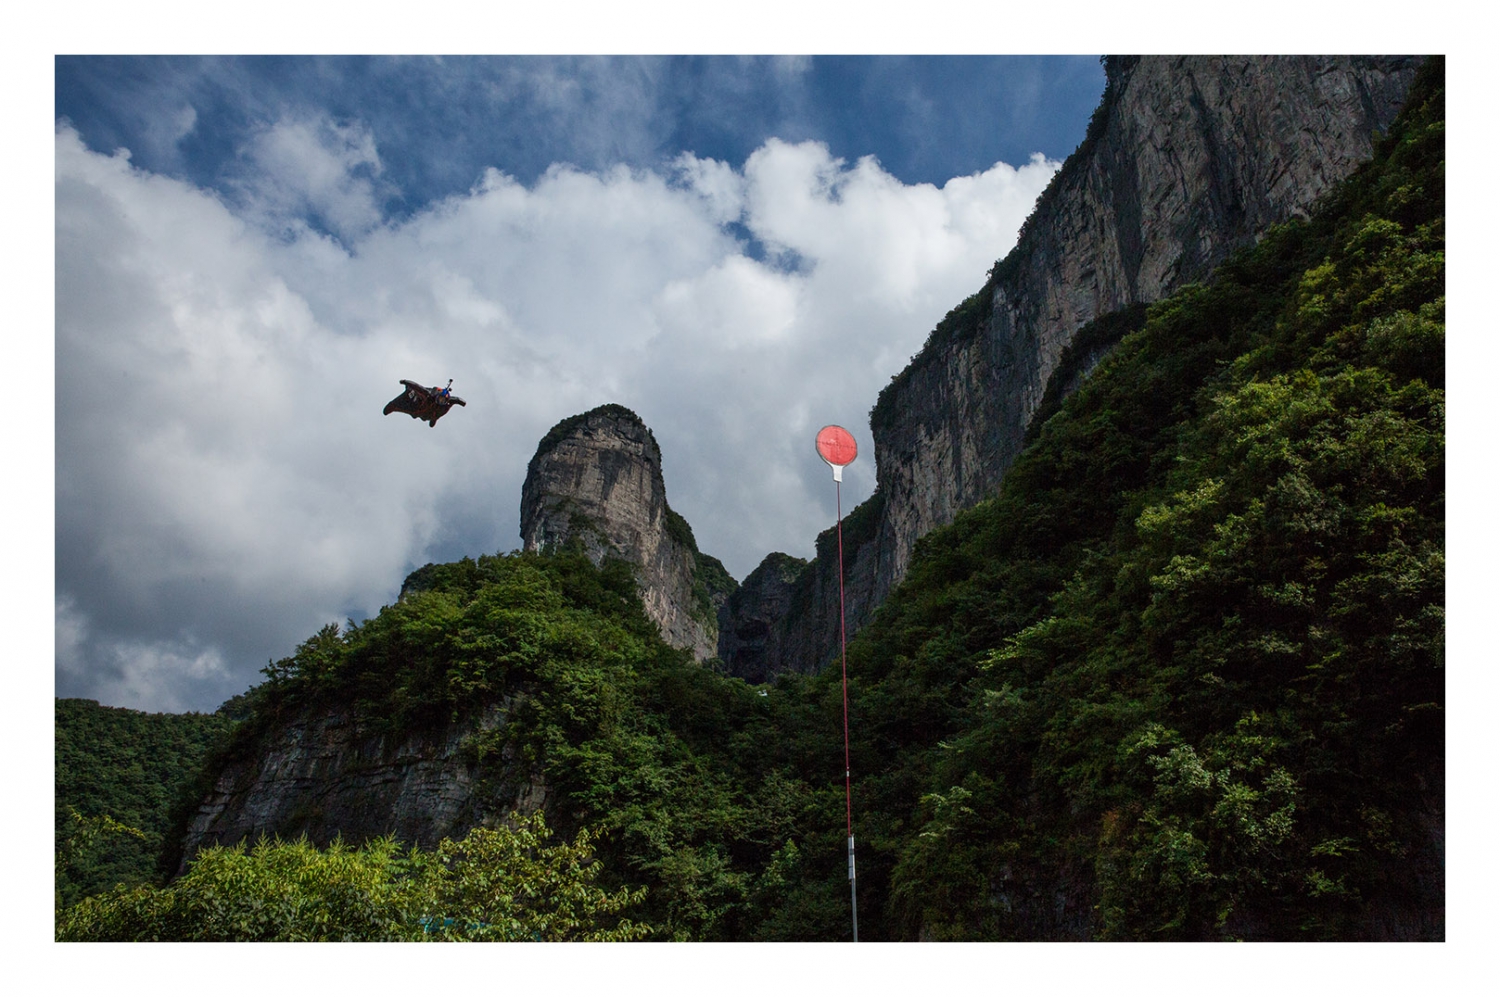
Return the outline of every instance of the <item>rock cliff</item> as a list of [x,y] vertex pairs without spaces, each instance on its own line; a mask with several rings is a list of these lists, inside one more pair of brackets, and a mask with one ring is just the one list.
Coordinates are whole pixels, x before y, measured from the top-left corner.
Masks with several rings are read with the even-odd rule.
[[[1314,202],[1373,153],[1372,134],[1392,122],[1421,61],[1420,57],[1112,57],[1106,61],[1107,89],[1086,136],[1043,194],[1012,249],[979,292],[950,312],[909,366],[884,389],[870,415],[878,470],[873,523],[852,550],[845,530],[847,624],[852,634],[904,576],[917,539],[993,493],[1022,447],[1055,372],[1065,379],[1051,386],[1054,399],[1072,390],[1109,343],[1103,341],[1065,370],[1058,365],[1075,338],[1091,321],[1161,297],[1209,272],[1235,249],[1252,242],[1271,225],[1307,215]],[[817,670],[837,647],[837,579],[834,559],[819,557],[802,587],[820,602],[773,625],[764,672]]]
[[786,637],[786,628],[777,626],[795,606],[813,603],[796,585],[810,562],[779,552],[768,555],[728,598],[719,610],[719,638],[718,653],[728,673],[753,682],[763,682],[770,676],[765,667],[768,660],[780,660],[785,654],[778,642]]
[[619,405],[605,405],[558,423],[543,439],[529,465],[521,500],[521,534],[525,550],[579,543],[596,566],[607,556],[617,556],[637,566],[640,590],[648,615],[657,622],[667,643],[689,649],[702,661],[717,655],[719,640],[718,611],[736,585],[718,560],[698,552],[690,526],[667,505],[660,450],[651,431],[635,413]]
[[302,834],[322,846],[338,835],[349,845],[390,833],[406,843],[431,848],[443,837],[460,837],[475,825],[492,823],[512,813],[528,814],[542,807],[548,795],[543,781],[503,756],[498,767],[491,761],[482,771],[471,747],[475,735],[496,729],[504,722],[506,704],[501,701],[480,712],[474,720],[392,736],[378,733],[347,708],[313,709],[271,731],[255,755],[223,766],[188,824],[182,850],[183,862],[204,847],[272,834],[291,841]]

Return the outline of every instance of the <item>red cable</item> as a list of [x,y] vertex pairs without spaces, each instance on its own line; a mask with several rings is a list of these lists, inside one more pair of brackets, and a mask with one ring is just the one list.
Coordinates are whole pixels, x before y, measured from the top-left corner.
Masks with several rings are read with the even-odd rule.
[[841,521],[841,483],[836,482],[836,501],[838,513],[837,535],[838,541],[841,645],[841,665],[843,680],[844,740],[846,762],[846,828],[848,836],[852,838],[852,805],[850,775],[850,759],[848,725],[848,703],[845,616],[844,600],[843,559]]
[[849,736],[846,637],[843,573],[841,479],[836,477],[836,499],[838,515],[838,539],[840,614],[841,662],[843,685],[844,737],[846,772],[846,826],[849,849],[848,857],[851,892],[851,907],[853,919],[853,941],[858,943],[857,902],[854,857],[854,839],[852,831],[852,802]]

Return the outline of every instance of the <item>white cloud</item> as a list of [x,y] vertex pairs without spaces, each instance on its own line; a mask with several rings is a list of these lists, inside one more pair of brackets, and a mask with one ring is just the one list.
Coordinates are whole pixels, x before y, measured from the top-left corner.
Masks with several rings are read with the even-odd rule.
[[701,159],[689,153],[684,153],[672,164],[683,182],[707,202],[709,218],[717,224],[727,224],[738,220],[743,210],[745,181],[743,177],[728,164],[711,159]]
[[773,56],[771,60],[773,71],[780,77],[791,79],[805,76],[812,71],[812,57],[808,55],[785,55],[783,56]]
[[315,213],[329,229],[347,242],[364,234],[381,221],[379,180],[381,165],[373,135],[362,126],[342,124],[325,117],[285,118],[257,132],[245,151],[247,170],[238,183],[247,200],[249,210],[279,225],[297,227],[307,212]]
[[785,345],[796,331],[801,281],[738,255],[733,255],[694,277],[669,282],[658,296],[654,305],[661,332],[653,346],[659,351],[668,344],[681,352],[672,366],[724,356],[732,361],[743,360],[744,350]]
[[54,600],[55,606],[54,628],[55,640],[55,657],[58,671],[73,674],[81,680],[87,680],[87,662],[84,654],[87,638],[87,621],[77,609],[73,598],[58,595]]
[[[937,187],[902,185],[867,158],[849,168],[816,144],[766,143],[741,169],[685,155],[664,175],[621,168],[596,174],[558,165],[528,188],[493,170],[469,193],[434,204],[396,225],[378,215],[378,151],[368,131],[325,123],[283,122],[246,151],[245,206],[89,151],[66,126],[56,139],[58,692],[153,708],[210,707],[254,681],[267,658],[281,657],[325,622],[377,611],[418,564],[515,547],[521,482],[537,440],[556,420],[611,400],[639,411],[662,443],[670,502],[691,521],[700,545],[742,578],[771,549],[809,556],[816,533],[832,522],[832,496],[810,441],[819,425],[838,421],[856,432],[864,455],[846,476],[845,511],[874,487],[866,411],[941,316],[982,284],[987,267],[1003,254],[1056,164],[1005,165]],[[435,428],[379,412],[404,377],[453,385],[468,402]],[[310,210],[333,222],[343,244],[287,222]],[[755,260],[735,231],[797,256]]]
[[116,664],[115,672],[94,687],[94,698],[105,704],[153,712],[207,711],[217,704],[207,705],[198,702],[200,688],[220,689],[231,679],[221,651],[214,647],[196,647],[163,641],[124,642],[104,647],[104,660]]
[[978,287],[972,267],[976,255],[996,257],[989,249],[1007,244],[1057,166],[1038,156],[1018,170],[1000,163],[984,173],[950,180],[941,190],[929,184],[906,185],[880,169],[874,158],[864,157],[852,168],[831,157],[823,144],[808,142],[793,146],[772,139],[748,159],[750,227],[761,239],[810,259],[833,271],[832,280],[849,283],[848,292],[872,298],[882,306],[909,312],[919,307],[919,298],[949,292],[953,275]]
[[171,117],[174,144],[180,141],[193,132],[197,122],[197,111],[191,104],[184,104],[175,115]]

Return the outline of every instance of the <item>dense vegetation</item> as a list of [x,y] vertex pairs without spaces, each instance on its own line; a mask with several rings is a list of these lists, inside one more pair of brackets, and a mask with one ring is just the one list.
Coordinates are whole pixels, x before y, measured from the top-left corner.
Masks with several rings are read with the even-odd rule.
[[150,881],[155,876],[157,855],[161,851],[171,803],[199,770],[209,746],[231,725],[230,709],[211,714],[157,714],[103,706],[90,699],[58,699],[55,703],[55,891],[58,904],[71,904],[86,895],[121,884],[134,885]]
[[874,873],[891,935],[967,938],[1085,933],[1111,938],[1358,937],[1365,933],[1440,934],[1443,737],[1443,120],[1441,63],[1428,68],[1376,158],[1309,223],[1285,226],[1217,271],[1214,280],[1161,301],[1051,420],[1011,471],[999,496],[924,539],[906,581],[850,650],[862,741],[856,759]]
[[598,871],[586,833],[572,844],[551,844],[544,819],[536,814],[513,828],[475,828],[459,842],[444,840],[434,851],[405,850],[388,837],[351,849],[338,840],[322,851],[302,839],[291,843],[263,840],[247,851],[244,844],[204,849],[187,873],[166,888],[144,885],[87,898],[60,914],[56,937],[62,941],[343,941],[630,940],[646,936],[650,930],[618,915],[640,899],[639,891],[607,894],[591,884]]
[[[468,740],[468,756],[487,773],[486,785],[504,798],[521,781],[540,774],[557,800],[547,817],[563,834],[595,834],[600,889],[647,889],[635,915],[656,937],[686,939],[827,934],[842,914],[834,895],[822,923],[783,915],[782,894],[801,874],[801,849],[824,835],[800,830],[836,823],[843,806],[840,790],[828,772],[816,771],[817,786],[796,771],[802,763],[777,763],[777,739],[787,730],[813,731],[803,739],[832,763],[838,734],[813,716],[830,708],[799,695],[763,696],[740,680],[724,678],[663,641],[641,606],[630,567],[617,560],[596,568],[579,549],[478,558],[425,567],[409,581],[402,599],[363,624],[325,628],[265,671],[268,680],[251,692],[252,714],[212,753],[205,774],[236,759],[253,758],[281,723],[330,703],[350,705],[370,734],[391,734],[466,719],[502,697],[510,703],[507,724]],[[177,867],[175,846],[206,780],[182,794],[163,868]],[[162,903],[158,894],[142,889],[125,907]],[[186,913],[167,936],[197,930]]]
[[[1308,221],[1280,227],[1197,285],[1152,306],[1038,432],[995,496],[919,542],[906,580],[849,646],[850,703],[861,939],[1129,938],[1134,939],[1442,937],[1444,468],[1443,375],[1443,77],[1439,59],[1418,77],[1408,109],[1365,167]],[[373,734],[460,720],[503,701],[509,722],[470,743],[473,760],[498,784],[540,774],[549,786],[548,823],[596,848],[597,897],[629,897],[629,916],[658,939],[842,939],[851,931],[844,850],[842,700],[837,668],[757,688],[722,676],[663,643],[642,610],[628,566],[565,550],[432,565],[375,619],[314,634],[252,693],[253,712],[207,766],[254,753],[279,724],[326,703],[352,706]],[[332,852],[339,862],[384,870],[400,851],[382,842]],[[226,853],[209,852],[171,890],[214,872]],[[614,930],[624,900],[585,930]],[[192,938],[200,922],[189,916],[167,934]]]

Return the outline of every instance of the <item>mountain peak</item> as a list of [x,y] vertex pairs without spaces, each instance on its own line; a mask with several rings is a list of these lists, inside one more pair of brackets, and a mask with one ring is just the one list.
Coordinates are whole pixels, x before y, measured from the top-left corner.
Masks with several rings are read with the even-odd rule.
[[715,656],[718,640],[717,608],[733,585],[717,561],[698,552],[690,526],[667,503],[660,449],[649,427],[632,410],[617,404],[606,404],[560,421],[543,437],[529,465],[521,500],[521,534],[525,550],[578,545],[596,565],[613,556],[635,565],[643,603],[669,643],[691,650],[700,660]]

